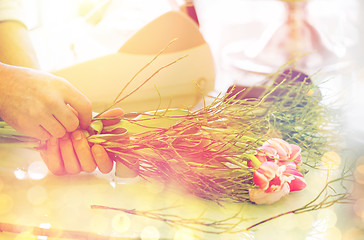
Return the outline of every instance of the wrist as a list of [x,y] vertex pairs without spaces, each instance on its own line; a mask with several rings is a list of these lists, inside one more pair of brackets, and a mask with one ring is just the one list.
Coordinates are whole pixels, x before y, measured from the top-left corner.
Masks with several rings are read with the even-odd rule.
[[19,72],[20,67],[18,67],[10,65],[0,62],[0,117],[3,118],[4,111],[8,97],[12,95],[14,87],[14,84],[17,82],[12,79],[17,79],[13,76],[18,70]]

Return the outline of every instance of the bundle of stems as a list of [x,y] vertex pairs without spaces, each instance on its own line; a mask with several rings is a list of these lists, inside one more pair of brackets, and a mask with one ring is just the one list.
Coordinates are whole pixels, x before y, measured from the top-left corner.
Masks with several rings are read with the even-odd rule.
[[[101,120],[113,118],[100,118],[101,113],[95,116],[89,128],[85,133],[90,144],[98,143],[104,147],[108,153],[115,161],[119,161],[131,169],[135,170],[139,176],[145,179],[156,179],[168,184],[179,187],[199,197],[217,202],[225,201],[244,202],[249,201],[249,189],[255,187],[253,177],[254,169],[248,166],[248,162],[252,159],[263,142],[272,137],[279,137],[291,143],[299,144],[305,154],[304,163],[315,165],[319,160],[320,155],[326,151],[328,137],[335,133],[330,125],[331,121],[325,107],[321,104],[319,92],[312,83],[309,77],[302,73],[297,74],[294,70],[279,71],[268,77],[270,83],[265,85],[263,95],[251,98],[240,98],[241,92],[231,91],[213,98],[205,97],[212,100],[210,104],[206,104],[199,110],[173,109],[167,109],[141,113],[130,113],[117,118],[121,121],[111,126],[103,126]],[[3,122],[0,122],[0,144],[7,146],[29,147],[38,150],[44,146],[37,140],[20,134]],[[108,110],[138,90],[160,71],[177,62],[183,57],[160,68],[137,88],[127,94],[123,93],[135,76],[151,64],[164,50],[164,49],[141,69],[122,90]]]
[[[130,113],[118,118],[122,121],[114,125],[105,127],[100,122],[106,118],[96,116],[87,132],[89,144],[97,143],[103,146],[112,158],[137,171],[138,175],[145,179],[156,179],[175,186],[181,186],[185,190],[197,196],[218,202],[229,200],[240,202],[249,201],[249,189],[254,188],[253,176],[254,168],[248,167],[247,163],[256,152],[256,150],[263,142],[272,137],[280,137],[288,142],[299,144],[303,151],[307,153],[304,162],[312,162],[317,163],[321,154],[325,153],[329,122],[323,106],[320,105],[319,96],[312,94],[313,85],[305,81],[299,81],[285,77],[285,80],[275,86],[267,87],[267,91],[260,98],[239,99],[235,93],[229,92],[223,96],[214,98],[211,103],[198,110],[168,109],[142,113]],[[41,148],[40,142],[26,136],[19,134],[2,122],[0,130],[1,141],[7,145],[19,145],[23,147]],[[136,162],[139,167],[135,169]]]

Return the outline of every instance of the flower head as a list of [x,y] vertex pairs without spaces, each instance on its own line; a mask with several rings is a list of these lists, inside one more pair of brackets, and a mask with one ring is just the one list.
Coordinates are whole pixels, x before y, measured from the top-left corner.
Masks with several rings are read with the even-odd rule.
[[272,161],[280,165],[286,165],[293,166],[302,165],[301,154],[301,149],[298,145],[290,144],[283,140],[278,138],[273,138],[266,141],[262,146],[258,148],[258,152],[256,156],[261,162]]
[[254,173],[253,178],[254,183],[260,188],[258,189],[249,189],[249,197],[251,201],[257,204],[271,204],[277,201],[281,198],[286,195],[290,192],[290,188],[288,182],[290,177],[283,174],[286,168],[286,165],[279,166],[273,162],[263,162],[260,166]]
[[302,174],[294,167],[287,165],[278,165],[277,163],[270,161],[266,161],[261,164],[258,169],[254,172],[253,177],[253,181],[259,188],[249,190],[249,197],[251,201],[257,204],[271,204],[279,200],[284,196],[289,194],[289,192],[302,190],[306,187],[306,183],[304,179]]

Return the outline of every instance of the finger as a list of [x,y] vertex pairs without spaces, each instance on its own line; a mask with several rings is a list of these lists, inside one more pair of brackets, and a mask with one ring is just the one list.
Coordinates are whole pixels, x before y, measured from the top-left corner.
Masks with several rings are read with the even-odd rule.
[[103,117],[113,117],[122,116],[124,113],[123,109],[119,108],[115,108],[108,110],[101,114],[100,116]]
[[51,134],[48,133],[42,126],[38,125],[29,125],[31,126],[27,126],[27,128],[20,127],[18,126],[14,126],[14,129],[19,132],[23,133],[29,136],[36,138],[40,140],[47,140],[51,138]]
[[[119,108],[115,108],[107,111],[100,115],[100,117],[106,117],[104,118],[111,117],[118,117],[123,115],[124,113],[123,109]],[[119,120],[121,119],[112,119],[108,120],[102,120],[104,126],[108,126],[113,125],[121,121]]]
[[76,130],[78,128],[79,124],[79,120],[76,114],[66,105],[63,107],[61,111],[56,112],[54,115],[54,117],[59,123],[63,125],[63,126],[67,132],[72,132]]
[[61,155],[59,148],[58,141],[56,138],[52,138],[46,142],[46,150],[41,153],[45,157],[42,159],[45,159],[45,163],[50,171],[54,174],[57,175],[64,175],[65,171]]
[[108,173],[112,170],[113,166],[113,162],[109,157],[106,151],[101,145],[96,144],[94,145],[93,145],[91,149],[96,163],[99,169],[102,173]]
[[71,108],[73,107],[68,104],[65,105],[74,113],[72,114],[75,114],[78,118],[78,112],[73,108]]
[[86,129],[89,125],[91,121],[92,117],[92,106],[90,100],[88,100],[88,98],[75,88],[71,87],[69,93],[65,96],[65,100],[67,104],[68,104],[78,113],[79,123],[79,124],[82,129]]
[[91,152],[91,149],[82,131],[78,130],[77,130],[72,133],[71,132],[71,137],[74,149],[79,161],[82,170],[86,172],[93,172],[96,168],[97,166]]
[[41,126],[42,127],[52,136],[55,138],[59,138],[63,137],[66,132],[66,130],[64,127],[56,118],[52,117],[48,117],[42,121]]
[[59,145],[62,158],[64,165],[65,171],[70,174],[75,174],[80,173],[81,169],[78,159],[73,148],[72,142],[69,136],[69,133],[66,133],[64,137],[60,139],[59,140]]
[[[50,139],[52,135],[48,132],[42,124],[43,122],[47,122],[47,118],[48,119],[52,118],[47,114],[45,112],[47,111],[43,111],[38,114],[37,114],[35,118],[29,115],[32,115],[32,113],[29,113],[25,115],[21,114],[14,118],[14,116],[11,116],[9,121],[8,122],[16,131],[38,139],[41,140],[46,140]],[[33,112],[32,108],[28,111]],[[17,115],[16,110],[13,114]]]
[[51,134],[41,126],[40,125],[36,127],[36,126],[31,127],[30,129],[24,130],[16,128],[16,130],[20,132],[24,132],[24,133],[29,135],[30,136],[34,137],[40,140],[47,140],[51,138]]

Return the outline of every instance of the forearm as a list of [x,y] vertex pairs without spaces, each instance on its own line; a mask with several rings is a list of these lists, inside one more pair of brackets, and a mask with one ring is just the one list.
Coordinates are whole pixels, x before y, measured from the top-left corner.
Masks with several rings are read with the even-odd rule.
[[36,54],[32,45],[30,37],[27,30],[24,25],[18,22],[14,21],[2,21],[0,24],[0,62],[12,65],[33,68],[39,69],[39,63]]

